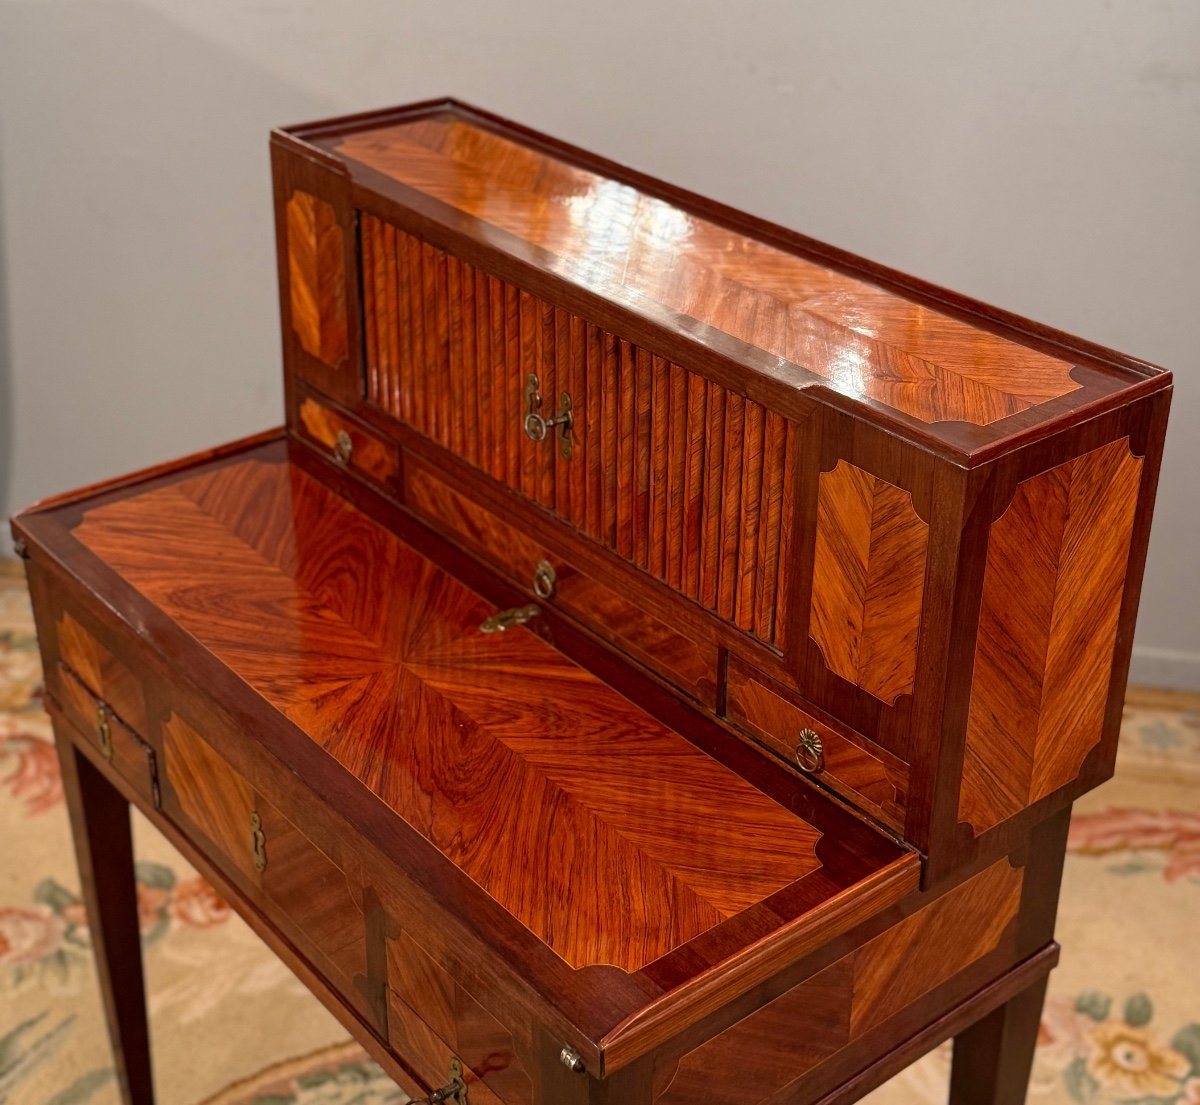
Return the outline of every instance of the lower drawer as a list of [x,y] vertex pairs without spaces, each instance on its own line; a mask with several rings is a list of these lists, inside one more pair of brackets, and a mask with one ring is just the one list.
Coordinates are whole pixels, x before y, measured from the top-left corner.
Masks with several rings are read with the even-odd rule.
[[160,802],[154,749],[120,718],[109,703],[85,685],[72,670],[60,664],[59,677],[55,684],[55,697],[64,713],[122,778],[145,800],[158,809]]

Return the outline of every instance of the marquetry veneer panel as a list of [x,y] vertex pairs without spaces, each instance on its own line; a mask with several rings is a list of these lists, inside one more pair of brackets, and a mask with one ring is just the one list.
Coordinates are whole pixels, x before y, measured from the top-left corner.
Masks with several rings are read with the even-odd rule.
[[[368,398],[379,407],[531,499],[629,562],[764,641],[775,643],[785,618],[792,511],[791,475],[796,433],[791,421],[494,277],[365,213],[361,225]],[[552,438],[535,444],[522,433],[527,376],[538,374],[545,416],[558,412],[562,392],[572,395],[574,456],[564,459]]]
[[[643,711],[529,631],[482,635],[478,626],[494,608],[303,472],[289,465],[240,462],[89,510],[74,535],[297,725],[572,967],[604,963],[635,971],[810,873],[833,885],[815,850],[822,833]],[[199,742],[168,740],[167,764],[185,762],[197,789],[187,812],[223,847],[247,855],[246,794]],[[376,600],[381,580],[387,580],[389,602]]]
[[969,708],[959,818],[980,833],[1077,778],[1089,753],[1101,741],[1143,460],[1130,452],[1128,439],[1121,438],[1022,483],[990,533]]
[[255,806],[253,788],[185,721],[174,713],[162,726],[165,780],[169,783],[173,799],[184,816],[202,831],[238,869],[248,873],[253,866],[250,818]]
[[[387,441],[340,414],[328,406],[306,397],[299,403],[298,424],[305,434],[335,457],[338,462],[388,488],[396,479],[400,469],[399,446],[393,441]],[[339,451],[339,441],[349,441],[348,455]]]
[[1003,859],[987,869],[690,1052],[661,1081],[668,1083],[655,1101],[657,1105],[760,1105],[776,1094],[876,1026],[986,956],[1015,946],[1015,923],[1020,906],[1024,872]]
[[303,349],[332,368],[338,368],[346,357],[348,349],[348,326],[345,276],[345,240],[334,209],[328,202],[303,191],[295,191],[287,202],[286,212],[288,280],[292,326]]
[[[532,1079],[519,1058],[512,1033],[481,1007],[459,982],[437,963],[402,929],[387,942],[387,975],[390,1004],[389,1029],[394,1044],[402,1054],[418,1056],[424,1063],[423,1077],[433,1085],[444,1081],[450,1058],[456,1055],[465,1064],[471,1100],[500,1100],[506,1105],[530,1105],[533,1099]],[[484,1083],[482,1090],[475,1089],[478,1082]]]
[[[63,612],[58,619],[56,636],[60,660],[91,693],[103,701],[129,726],[140,735],[148,732],[144,692],[140,681],[131,670],[68,612]],[[96,722],[93,710],[83,723],[87,727]]]
[[809,632],[830,670],[888,704],[912,692],[916,666],[918,632],[922,610],[929,527],[916,513],[909,493],[843,460],[831,471],[820,473]]
[[680,313],[693,330],[707,326],[793,364],[795,371],[857,398],[871,399],[926,423],[960,420],[982,426],[1077,390],[1070,364],[722,226],[652,196],[447,113],[349,134],[331,145],[337,155],[362,163],[515,237],[521,246],[552,256],[554,269],[572,281],[621,304],[649,304],[661,314]]
[[[797,765],[898,831],[904,832],[910,766],[859,734],[823,722],[769,685],[769,679],[731,656],[727,667],[725,715],[792,765]],[[821,760],[816,770],[798,754],[799,738],[806,729],[816,733],[822,745]]]

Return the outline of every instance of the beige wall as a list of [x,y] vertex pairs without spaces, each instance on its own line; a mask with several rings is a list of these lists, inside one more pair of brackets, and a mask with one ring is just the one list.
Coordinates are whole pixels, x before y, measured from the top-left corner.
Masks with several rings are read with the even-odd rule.
[[0,0],[0,509],[279,422],[280,396],[266,142],[268,126],[450,92],[755,213],[1051,324],[1173,367],[1180,377],[1137,640],[1137,674],[1155,681],[1200,687],[1200,476],[1195,473],[1200,411],[1193,338],[1200,280],[1200,5],[1194,0],[850,0],[693,3],[414,0]]

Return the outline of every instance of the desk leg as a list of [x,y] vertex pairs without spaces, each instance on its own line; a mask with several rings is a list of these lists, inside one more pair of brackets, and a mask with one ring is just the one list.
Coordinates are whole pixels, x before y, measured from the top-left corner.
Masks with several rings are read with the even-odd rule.
[[1042,1011],[1049,976],[1024,990],[954,1038],[950,1094],[950,1105],[1024,1105],[1037,1042]]
[[82,891],[118,1081],[124,1105],[154,1105],[129,804],[65,735],[55,733]]

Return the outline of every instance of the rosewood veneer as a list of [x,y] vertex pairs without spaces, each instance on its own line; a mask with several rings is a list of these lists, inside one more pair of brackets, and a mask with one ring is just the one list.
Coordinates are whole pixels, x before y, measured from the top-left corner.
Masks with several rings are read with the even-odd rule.
[[855,1100],[937,1043],[954,1036],[953,1105],[1020,1105],[1055,945],[1054,921],[1071,801],[1111,775],[1170,392],[1170,374],[740,214],[455,101],[439,101],[277,131],[272,137],[287,428],[37,505],[12,522],[24,553],[122,1093],[131,1105],[152,1100],[127,815],[131,801],[172,839],[411,1095],[463,1105],[831,1105]]

